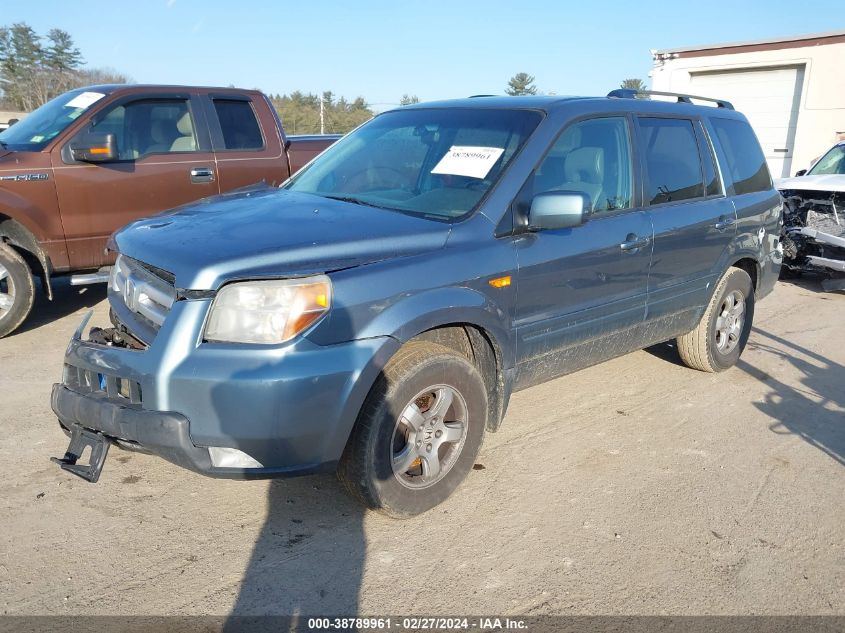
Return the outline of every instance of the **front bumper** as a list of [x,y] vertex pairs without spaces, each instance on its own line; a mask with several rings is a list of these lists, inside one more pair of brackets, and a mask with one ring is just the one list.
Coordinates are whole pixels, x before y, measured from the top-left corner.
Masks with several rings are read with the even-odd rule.
[[[63,427],[71,431],[74,425],[104,434],[109,440],[156,454],[180,466],[212,477],[255,478],[302,474],[331,469],[339,459],[364,400],[381,369],[400,344],[391,337],[380,337],[327,346],[316,345],[305,338],[277,347],[202,343],[201,330],[205,307],[200,301],[179,301],[149,348],[143,351],[108,346],[82,340],[81,330],[72,338],[66,354],[63,383],[53,387],[52,406]],[[261,464],[261,468],[216,468],[209,457],[208,446],[239,449]]]
[[194,446],[190,439],[189,422],[185,417],[175,413],[146,411],[124,406],[108,401],[106,397],[78,393],[61,384],[54,384],[51,399],[51,405],[63,428],[69,431],[76,426],[100,432],[111,439],[136,445],[144,450],[154,453],[180,466],[202,473],[209,473],[213,470],[207,449]]

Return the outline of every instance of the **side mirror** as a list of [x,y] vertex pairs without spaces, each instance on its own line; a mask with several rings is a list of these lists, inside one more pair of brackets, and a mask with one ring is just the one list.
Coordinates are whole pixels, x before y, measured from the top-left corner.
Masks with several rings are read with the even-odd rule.
[[117,160],[118,156],[115,135],[111,133],[106,134],[89,134],[84,136],[78,141],[72,143],[71,148],[71,153],[74,160],[82,162],[97,163],[103,163]]
[[809,170],[805,169],[800,169],[802,170],[798,170],[795,174],[795,178],[796,177],[804,176],[807,172]]
[[590,197],[583,192],[567,191],[554,191],[537,194],[533,199],[530,208],[528,225],[530,230],[543,230],[567,228],[578,226],[586,222],[592,211],[592,202]]

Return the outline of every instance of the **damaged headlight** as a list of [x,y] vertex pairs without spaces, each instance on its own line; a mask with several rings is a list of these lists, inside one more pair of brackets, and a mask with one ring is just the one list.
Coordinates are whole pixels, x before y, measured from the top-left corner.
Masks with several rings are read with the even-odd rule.
[[222,287],[215,297],[205,330],[204,339],[210,342],[227,342],[265,344],[278,344],[289,340],[316,322],[329,310],[331,303],[331,280],[323,274],[306,278],[237,282]]

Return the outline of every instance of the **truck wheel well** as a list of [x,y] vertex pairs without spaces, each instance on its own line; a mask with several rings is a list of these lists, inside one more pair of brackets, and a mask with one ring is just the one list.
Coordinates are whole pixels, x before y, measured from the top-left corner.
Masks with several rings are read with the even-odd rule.
[[22,225],[14,219],[0,213],[0,241],[6,244],[18,252],[25,261],[31,272],[39,276],[42,282],[42,287],[52,301],[52,290],[50,280],[51,266],[48,258],[39,245],[35,237]]
[[752,283],[752,288],[757,289],[759,266],[755,260],[751,258],[743,258],[732,264],[732,267],[736,267],[745,271],[751,279]]
[[504,375],[501,352],[492,336],[483,329],[471,324],[457,323],[437,327],[420,333],[411,340],[416,341],[431,341],[453,349],[471,361],[480,371],[490,396],[487,427],[491,431],[498,430],[506,410]]

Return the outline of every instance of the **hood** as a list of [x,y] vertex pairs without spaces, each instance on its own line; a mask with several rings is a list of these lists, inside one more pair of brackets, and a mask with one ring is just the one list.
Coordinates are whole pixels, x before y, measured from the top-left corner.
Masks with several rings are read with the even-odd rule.
[[177,288],[196,290],[215,290],[227,279],[282,276],[327,272],[395,257],[411,255],[443,247],[450,230],[449,224],[411,216],[392,211],[283,190],[267,188],[210,198],[149,218],[134,222],[115,234],[114,242],[119,252],[174,274]]
[[775,179],[775,187],[780,191],[789,190],[820,191],[831,192],[845,192],[845,175],[837,174],[829,174],[827,175],[808,175],[796,177],[779,179]]

